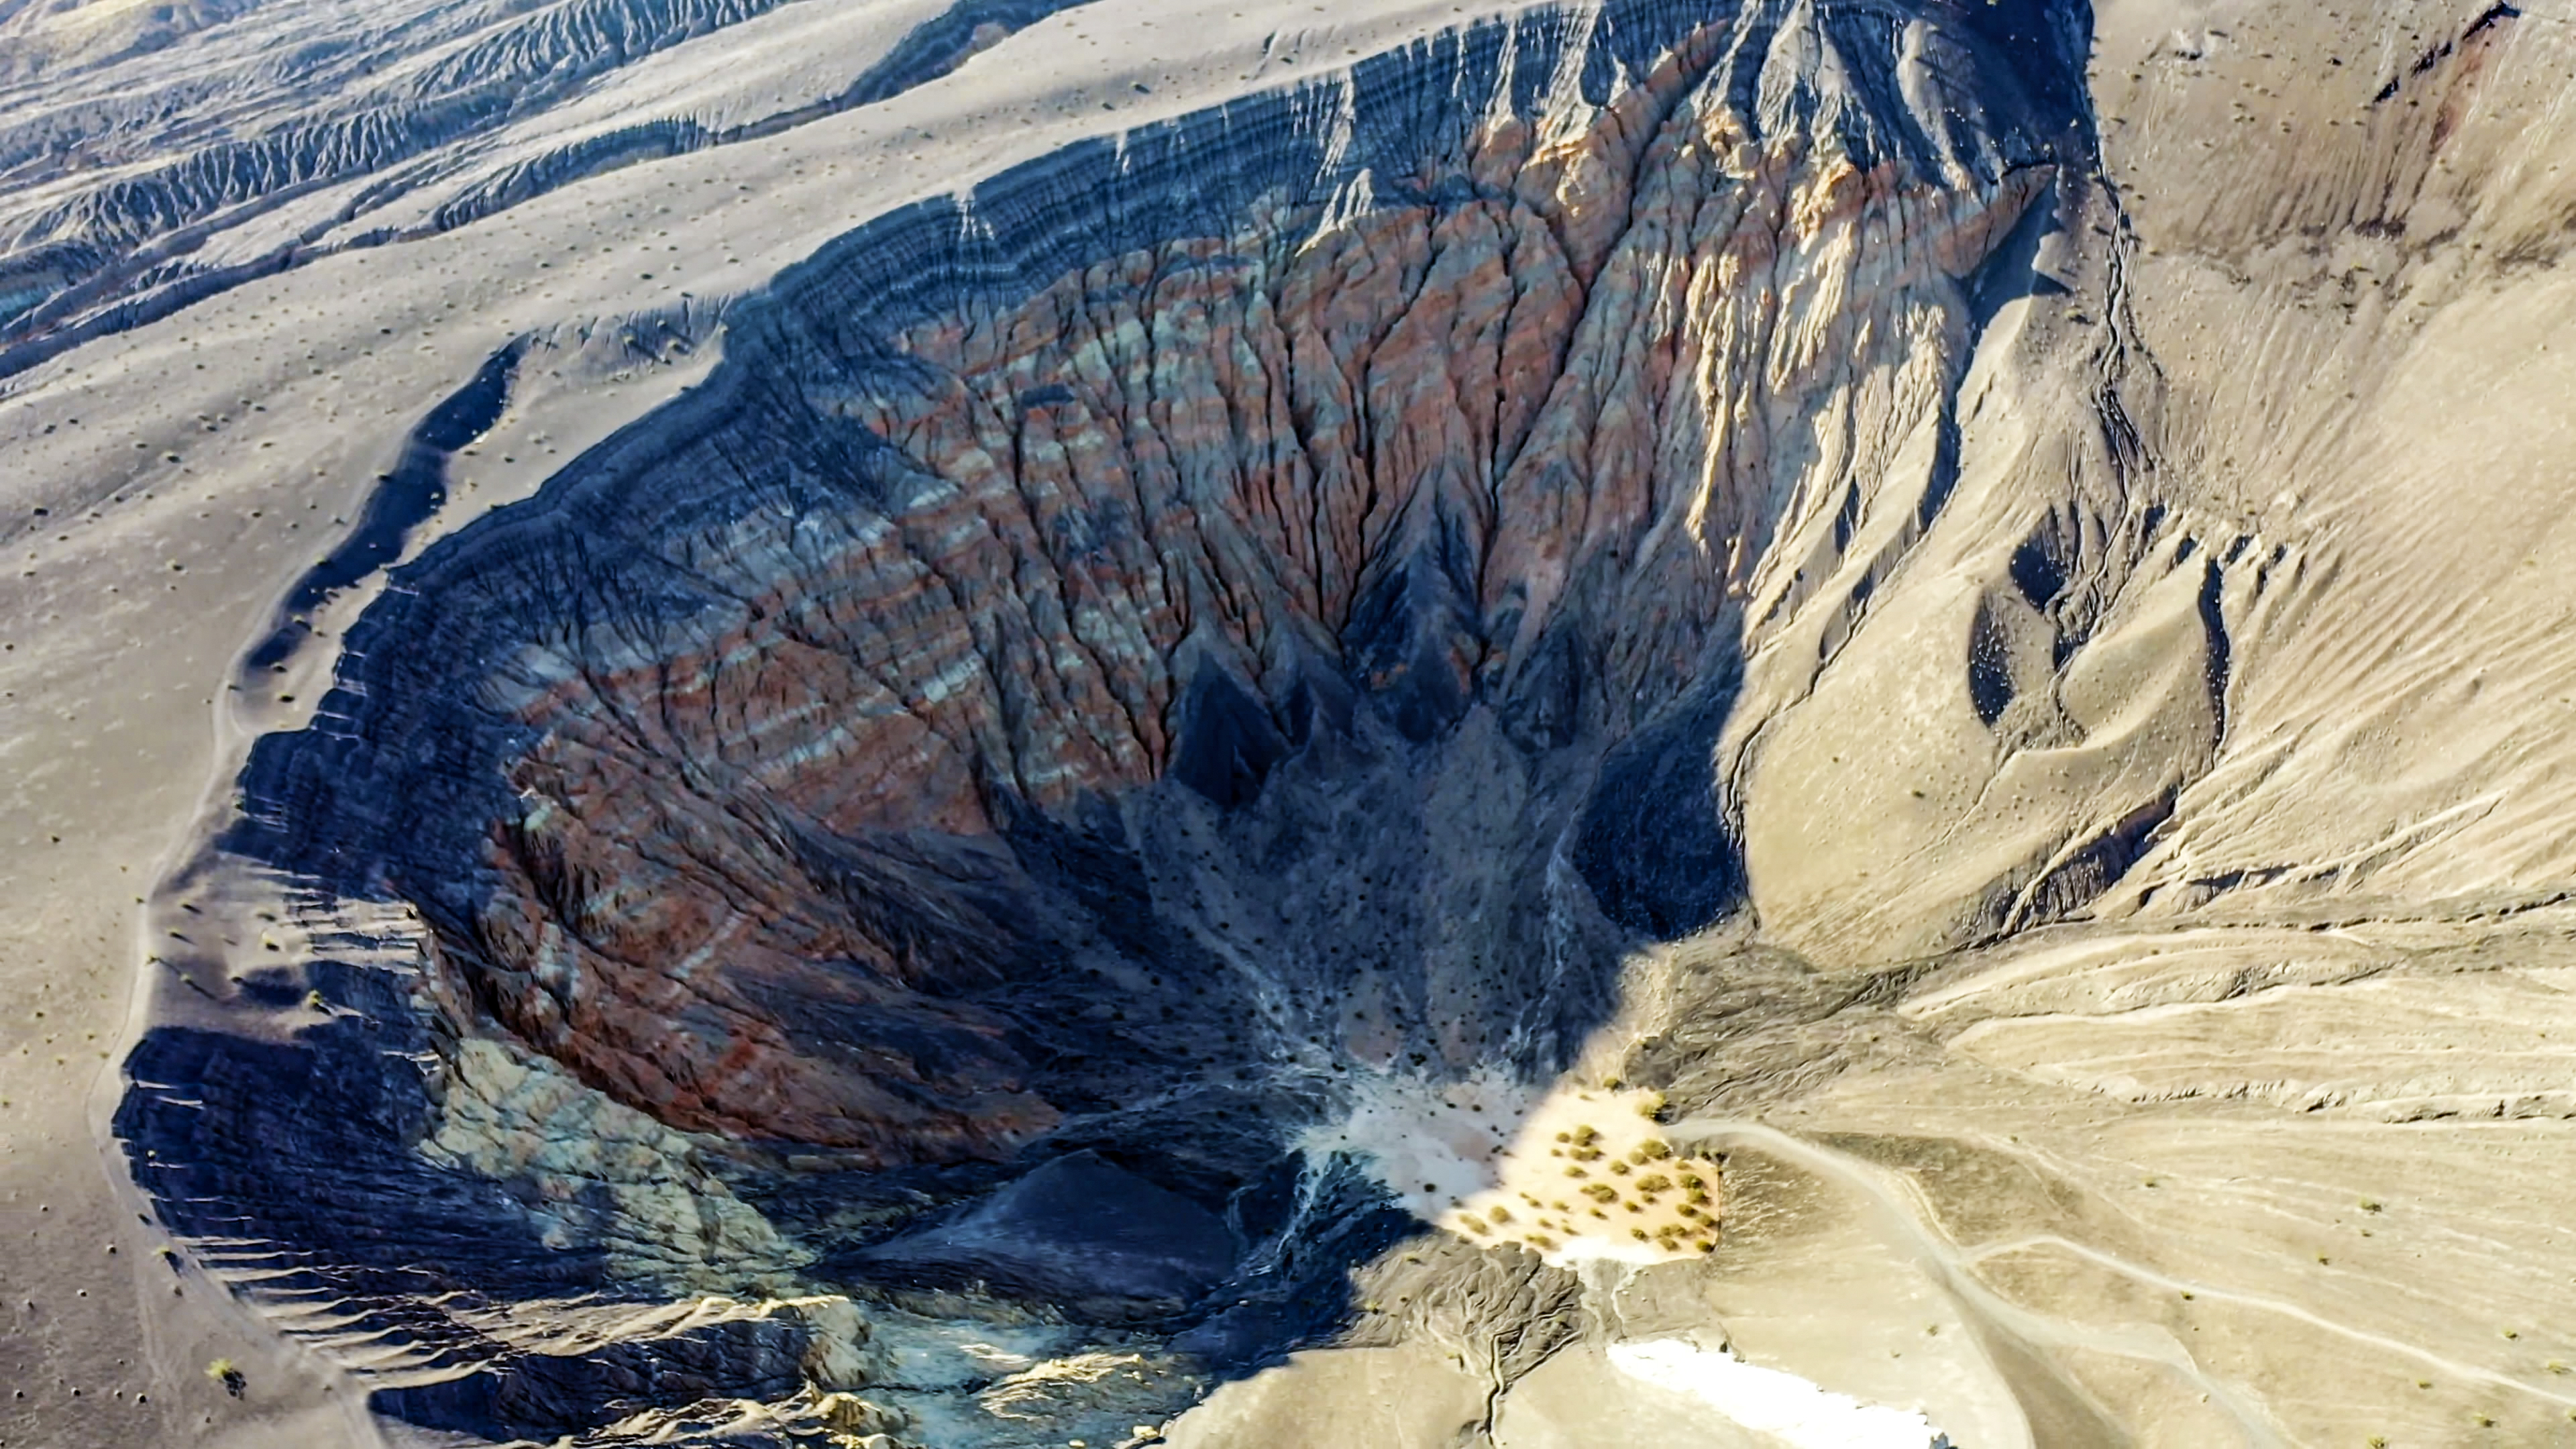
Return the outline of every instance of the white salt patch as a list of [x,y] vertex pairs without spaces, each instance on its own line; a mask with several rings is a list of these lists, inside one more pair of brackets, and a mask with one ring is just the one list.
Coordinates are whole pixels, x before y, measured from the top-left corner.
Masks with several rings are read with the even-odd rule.
[[1865,1403],[1786,1372],[1747,1364],[1726,1351],[1708,1352],[1676,1339],[1610,1346],[1607,1357],[1615,1368],[1646,1383],[1701,1399],[1742,1427],[1777,1437],[1797,1449],[1951,1449],[1951,1441],[1919,1413]]

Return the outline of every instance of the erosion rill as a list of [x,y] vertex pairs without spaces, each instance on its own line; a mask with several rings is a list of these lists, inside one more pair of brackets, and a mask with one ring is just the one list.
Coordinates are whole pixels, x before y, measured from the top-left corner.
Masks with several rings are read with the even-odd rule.
[[[1719,1347],[1707,1286],[1733,1243],[1813,1232],[1812,1282],[1888,1251],[1920,1261],[1878,1285],[1930,1380],[1887,1379],[1963,1442],[2118,1443],[2164,1400],[2104,1368],[2175,1374],[2208,1414],[2261,1442],[2277,1415],[2163,1349],[2017,1309],[1910,1215],[1973,1235],[1983,1203],[2083,1239],[2110,1211],[1959,1122],[2019,1123],[2021,1076],[2145,1102],[2164,1089],[2028,1037],[2107,1007],[2226,999],[2263,974],[2338,980],[2295,879],[2229,869],[2217,825],[2272,777],[2224,750],[2246,631],[2293,627],[2328,567],[2178,466],[2167,371],[2141,338],[2138,243],[2086,86],[2094,16],[2072,3],[1614,3],[1469,21],[1297,84],[1089,140],[859,226],[730,309],[709,379],[393,569],[346,637],[310,722],[261,737],[150,904],[154,1000],[114,1125],[134,1179],[187,1254],[356,1377],[392,1422],[490,1439],[904,1445],[1370,1442],[1348,1404],[1385,1389],[1443,1442],[1538,1445],[1595,1378],[1688,1407],[1686,1372],[1618,1357],[1652,1336]],[[358,536],[315,570],[241,668],[248,693],[310,639],[311,610],[392,560],[513,385],[516,347],[422,420]],[[2102,926],[2189,908],[2261,889],[2260,950],[2178,931],[2140,948]],[[1813,1141],[1751,1124],[1846,1082],[1855,1104]],[[1937,1133],[1870,1116],[1950,1061]],[[1309,1396],[1292,1414],[1261,1396],[1292,1354]],[[1967,1197],[1906,1185],[1937,1156]]]

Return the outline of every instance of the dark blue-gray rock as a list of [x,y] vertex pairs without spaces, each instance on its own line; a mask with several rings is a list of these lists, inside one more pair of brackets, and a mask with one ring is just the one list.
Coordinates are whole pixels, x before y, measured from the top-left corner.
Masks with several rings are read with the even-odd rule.
[[1166,1317],[1182,1311],[1229,1275],[1242,1248],[1221,1218],[1195,1202],[1123,1170],[1086,1150],[1052,1160],[950,1220],[861,1251],[849,1259],[857,1271],[889,1283],[987,1290],[1005,1298],[1041,1303],[1076,1316],[1124,1320]]

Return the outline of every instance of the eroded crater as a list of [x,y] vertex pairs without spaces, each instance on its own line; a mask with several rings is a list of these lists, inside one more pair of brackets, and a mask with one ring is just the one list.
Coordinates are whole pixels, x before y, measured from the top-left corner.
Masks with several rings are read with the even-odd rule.
[[[485,1436],[649,1435],[702,1399],[758,1401],[763,1431],[996,1444],[1159,1422],[1220,1378],[1309,1342],[1459,1341],[1525,1369],[1562,1333],[1579,1219],[1633,1213],[1601,1242],[1642,1264],[1700,1257],[1718,1242],[1721,1186],[1617,1095],[1569,1108],[1657,1029],[1650,946],[1712,927],[1747,902],[1744,742],[1807,684],[1954,494],[1960,388],[1999,296],[2031,284],[2032,232],[2082,166],[2076,39],[2034,5],[1749,7],[1732,16],[1647,1],[1473,25],[1358,64],[1346,75],[1090,144],[860,228],[733,315],[713,380],[392,574],[309,727],[261,739],[204,854],[163,892],[162,1022],[138,1047],[118,1128],[164,1220],[271,1302],[329,1302],[317,1339],[374,1377],[382,1411]],[[1638,1192],[1557,1203],[1499,1164],[1581,1175],[1603,1154],[1597,1109]],[[1989,621],[1942,687],[1985,702],[2033,647]],[[1464,1145],[1418,1184],[1394,1145],[1446,1131]],[[600,1314],[713,1292],[737,1302],[610,1324]],[[1764,980],[1792,999],[1828,992],[1793,962]],[[2155,557],[2133,519],[2120,569]]]

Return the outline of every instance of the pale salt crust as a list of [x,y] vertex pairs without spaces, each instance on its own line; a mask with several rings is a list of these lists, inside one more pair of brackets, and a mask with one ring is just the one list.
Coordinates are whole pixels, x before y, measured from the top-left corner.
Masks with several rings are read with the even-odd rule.
[[1643,1382],[1700,1399],[1743,1428],[1773,1436],[1798,1449],[1951,1449],[1951,1441],[1920,1413],[1865,1403],[1790,1373],[1749,1364],[1724,1351],[1707,1351],[1677,1339],[1611,1345],[1606,1356],[1617,1370]]

